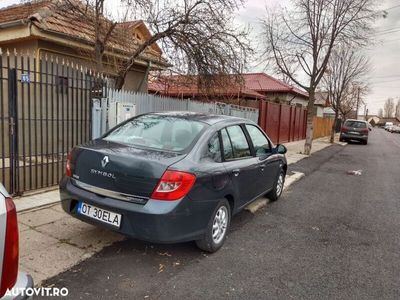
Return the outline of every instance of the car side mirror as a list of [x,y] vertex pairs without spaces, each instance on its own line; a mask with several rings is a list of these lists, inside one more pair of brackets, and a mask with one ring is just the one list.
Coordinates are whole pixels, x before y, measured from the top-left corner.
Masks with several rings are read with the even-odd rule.
[[281,154],[285,154],[287,153],[287,149],[284,145],[280,144],[276,146],[276,149],[277,153]]

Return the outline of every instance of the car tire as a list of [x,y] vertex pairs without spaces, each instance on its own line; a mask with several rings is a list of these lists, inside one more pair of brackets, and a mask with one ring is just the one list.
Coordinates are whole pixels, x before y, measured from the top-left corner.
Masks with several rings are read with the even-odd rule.
[[286,174],[284,170],[282,169],[281,169],[275,183],[274,188],[265,196],[271,200],[269,201],[277,201],[281,195],[282,194],[285,181],[285,178]]
[[219,250],[225,242],[226,236],[230,226],[231,216],[231,209],[228,201],[225,199],[219,202],[207,226],[206,231],[203,238],[199,240],[196,240],[196,244],[200,249],[210,253],[213,253]]
[[344,140],[340,135],[339,140],[339,142],[344,142]]
[[363,145],[367,145],[368,144],[368,140],[364,140],[366,141],[363,141]]

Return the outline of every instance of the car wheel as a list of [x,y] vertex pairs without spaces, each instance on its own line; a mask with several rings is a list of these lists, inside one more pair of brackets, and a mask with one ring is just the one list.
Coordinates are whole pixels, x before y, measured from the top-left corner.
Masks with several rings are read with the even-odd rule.
[[226,238],[227,233],[229,229],[231,217],[231,210],[228,201],[225,199],[220,201],[211,218],[208,224],[205,235],[202,239],[195,241],[198,247],[203,250],[211,253],[215,252],[221,248]]
[[339,140],[339,142],[344,142],[344,140],[340,135]]
[[362,144],[367,145],[368,144],[368,140],[366,140],[362,142],[364,143]]
[[278,200],[281,195],[282,194],[284,185],[285,179],[286,174],[284,170],[281,170],[278,176],[274,187],[266,196],[272,201],[274,201]]

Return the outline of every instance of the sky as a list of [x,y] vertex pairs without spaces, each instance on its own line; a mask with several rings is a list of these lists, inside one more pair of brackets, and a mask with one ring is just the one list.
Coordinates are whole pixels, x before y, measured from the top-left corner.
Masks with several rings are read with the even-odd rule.
[[[370,114],[376,114],[380,108],[382,108],[386,99],[390,97],[400,100],[400,0],[381,0],[381,10],[387,9],[388,14],[387,18],[380,18],[375,23],[375,33],[371,35],[371,45],[365,50],[371,61],[372,69],[369,76],[370,93],[366,96],[365,101]],[[290,5],[290,0],[248,0],[239,11],[236,18],[236,22],[241,25],[251,26],[252,32],[250,37],[254,42],[254,46],[258,47],[261,32],[259,23],[265,14],[267,7],[272,7],[278,5]],[[251,72],[257,72],[265,70],[265,66],[255,61],[246,69]],[[19,0],[0,0],[0,7],[11,5],[22,1]],[[111,8],[116,6],[110,4],[116,1],[108,0]],[[363,113],[364,107],[359,112]]]

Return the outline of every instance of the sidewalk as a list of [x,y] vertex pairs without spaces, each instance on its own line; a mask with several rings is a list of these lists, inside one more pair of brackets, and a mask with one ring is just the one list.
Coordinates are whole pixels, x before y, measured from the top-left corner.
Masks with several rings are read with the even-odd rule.
[[[38,194],[16,198],[14,200],[17,208],[20,234],[20,269],[31,274],[36,285],[40,285],[42,281],[67,270],[81,261],[90,257],[105,247],[117,241],[124,239],[122,235],[84,223],[64,213],[59,202],[58,189]],[[299,141],[285,144],[288,148],[287,159],[290,165],[308,156],[301,154],[305,141]],[[321,138],[313,142],[312,153],[319,151],[331,145],[328,138]],[[295,175],[287,179],[287,183],[302,178]]]

